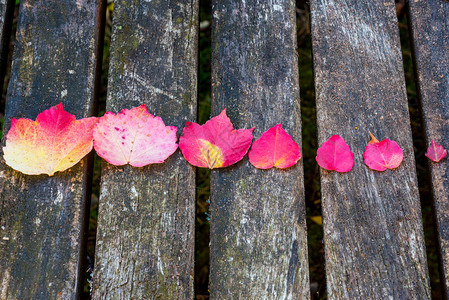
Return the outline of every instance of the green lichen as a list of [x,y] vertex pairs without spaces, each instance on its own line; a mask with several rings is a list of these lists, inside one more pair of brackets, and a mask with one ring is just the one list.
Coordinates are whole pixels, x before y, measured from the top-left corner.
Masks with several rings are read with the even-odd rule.
[[116,33],[113,47],[114,55],[116,58],[116,69],[118,69],[119,74],[123,75],[125,70],[125,66],[128,61],[129,57],[131,57],[134,52],[139,48],[140,42],[139,38],[135,35],[133,31],[134,27],[127,24],[123,24]]
[[241,192],[241,193],[245,193],[245,192],[247,189],[247,179],[245,178],[241,179],[240,179],[237,184],[237,190]]

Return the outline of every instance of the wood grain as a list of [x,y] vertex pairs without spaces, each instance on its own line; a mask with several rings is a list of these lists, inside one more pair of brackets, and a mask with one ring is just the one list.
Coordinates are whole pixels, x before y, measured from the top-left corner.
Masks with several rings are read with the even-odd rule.
[[[211,178],[211,276],[210,281],[211,299],[309,299],[309,281],[302,163],[285,170],[259,170],[250,165],[246,156],[242,161],[231,167],[212,171]],[[301,145],[301,128],[296,40],[295,3],[289,0],[264,1],[258,0],[237,1],[231,0],[214,0],[213,4],[212,55],[212,115],[217,115],[225,108],[235,128],[250,128],[255,126],[254,135],[258,139],[262,133],[278,123]]]
[[11,29],[12,21],[14,14],[15,0],[0,0],[0,90],[3,90],[3,84],[7,62],[8,62],[9,43],[10,41]]
[[[134,168],[129,166],[117,167],[104,163],[102,172],[95,266],[93,278],[93,299],[193,299],[195,196],[195,169],[185,161],[179,150],[165,162],[141,168]],[[108,88],[107,111],[119,112],[123,108],[131,108],[144,103],[152,114],[162,117],[166,125],[177,126],[179,135],[186,121],[196,121],[198,8],[198,0],[142,1],[115,1]]]
[[[417,77],[418,90],[422,105],[428,146],[434,138],[437,143],[442,144],[445,149],[449,149],[449,1],[433,0],[426,1],[414,0],[409,2],[409,12]],[[446,298],[449,298],[449,179],[449,163],[447,159],[437,163],[429,161],[431,172],[433,193],[434,197],[438,236],[440,247],[442,270],[441,276]]]
[[[328,299],[430,299],[430,292],[412,140],[395,7],[395,1],[312,0],[311,5],[312,33],[317,109],[318,137],[320,145],[334,134],[338,134],[346,140],[355,156],[355,166],[351,172],[342,174],[321,169],[321,184]],[[382,172],[370,170],[364,163],[362,155],[369,140],[369,130],[380,140],[387,138],[396,141],[404,151],[404,160],[399,168]]]
[[[6,166],[2,158],[0,165],[0,222],[1,226],[0,253],[0,299],[77,299],[82,289],[84,236],[85,222],[88,215],[87,209],[90,183],[87,160],[83,159],[79,164],[65,172],[58,173],[51,178],[46,175],[36,176],[27,176],[19,173]],[[36,1],[21,1],[17,35],[13,58],[12,73],[7,96],[4,133],[8,132],[11,118],[25,118],[35,119],[38,113],[62,101],[65,109],[79,118],[92,115],[98,60],[101,60],[99,35],[103,11],[101,1],[81,0]]]

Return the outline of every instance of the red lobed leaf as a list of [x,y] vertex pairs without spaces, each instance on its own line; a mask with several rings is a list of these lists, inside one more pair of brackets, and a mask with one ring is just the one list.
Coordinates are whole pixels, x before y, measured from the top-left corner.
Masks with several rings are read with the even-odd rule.
[[300,149],[297,143],[293,141],[290,135],[283,129],[280,123],[269,129],[261,135],[261,137],[254,142],[248,154],[250,163],[257,168],[262,169],[268,169],[273,167],[280,168],[287,168],[297,163],[301,157]]
[[113,165],[122,165],[129,164],[135,167],[140,167],[154,163],[161,163],[172,154],[175,152],[178,146],[176,143],[177,138],[176,136],[177,128],[174,126],[166,126],[160,117],[156,117],[149,113],[144,104],[129,110],[125,108],[117,114],[109,112],[99,119],[93,134],[94,138],[94,147],[99,156],[100,156]]
[[316,160],[321,167],[328,170],[334,170],[338,172],[347,172],[351,171],[354,165],[354,155],[351,151],[345,140],[338,135],[333,135],[318,149],[317,153]]
[[[370,168],[374,170],[380,171],[384,171],[388,168],[389,169],[393,169],[399,167],[403,159],[403,152],[396,142],[385,138],[382,142],[378,142],[371,133],[372,138],[371,142],[367,145],[363,154],[364,160],[366,165]],[[373,143],[373,139],[375,140]]]
[[37,116],[36,121],[22,118],[18,119],[12,119],[11,123],[11,127],[6,137],[6,144],[3,148],[4,157],[6,164],[16,170],[29,175],[47,174],[51,177],[56,172],[65,170],[71,167],[77,163],[92,150],[93,142],[93,128],[97,122],[97,118],[93,117],[76,120],[75,116],[65,111],[61,103],[44,111]]
[[251,144],[252,138],[252,132],[255,128],[247,129],[242,129],[234,130],[231,121],[226,115],[226,108],[217,116],[212,118],[203,125],[195,123],[187,122],[179,142],[179,146],[186,160],[191,164],[198,167],[205,167],[210,169],[224,167],[231,165],[241,160],[248,150]]
[[447,150],[446,150],[440,145],[436,143],[434,139],[433,138],[431,145],[427,150],[427,151],[425,154],[425,156],[435,162],[438,162],[447,156]]

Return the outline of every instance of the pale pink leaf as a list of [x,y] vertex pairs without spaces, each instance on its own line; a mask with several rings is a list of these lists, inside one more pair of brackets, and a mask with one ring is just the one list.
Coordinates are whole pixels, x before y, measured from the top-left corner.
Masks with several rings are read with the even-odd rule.
[[93,134],[94,138],[94,147],[99,156],[100,156],[113,165],[122,165],[129,164],[136,167],[140,167],[154,163],[161,163],[172,154],[174,153],[178,146],[176,143],[177,138],[176,136],[177,128],[173,126],[166,126],[160,117],[156,117],[149,113],[145,105],[129,109],[124,109],[117,114],[108,111],[99,121],[96,126]]

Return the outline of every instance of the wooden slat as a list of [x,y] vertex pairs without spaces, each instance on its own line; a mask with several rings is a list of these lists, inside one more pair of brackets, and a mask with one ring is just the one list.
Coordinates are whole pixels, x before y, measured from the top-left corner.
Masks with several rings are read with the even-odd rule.
[[[286,299],[309,298],[309,285],[302,163],[285,170],[259,170],[250,165],[246,156],[242,161],[231,167],[212,171],[211,180],[211,269],[210,290],[212,299]],[[212,79],[213,93],[212,109],[214,117],[225,108],[235,128],[247,128],[256,127],[254,134],[256,139],[265,131],[279,122],[301,146],[301,127],[299,97],[298,70],[296,52],[295,2],[290,0],[263,1],[259,0],[236,1],[232,0],[214,0],[213,5]]]
[[[449,149],[449,1],[431,0],[421,1],[415,0],[410,2],[410,17],[419,91],[419,95],[422,105],[428,145],[434,138],[437,143],[442,144],[445,149]],[[446,297],[449,298],[449,192],[449,160],[445,160],[439,163],[430,163],[433,193],[434,197],[442,267],[442,280]]]
[[14,13],[15,1],[13,0],[0,0],[0,90],[3,90],[3,84],[5,73],[8,57],[10,36],[11,34],[11,29],[12,21]]
[[[82,286],[81,276],[85,271],[82,266],[86,210],[89,178],[87,160],[83,159],[79,164],[67,171],[59,173],[50,178],[46,175],[36,176],[23,175],[7,167],[2,159],[0,166],[0,199],[1,203],[0,224],[0,299],[75,299],[79,296]],[[97,50],[100,43],[98,35],[101,21],[101,1],[79,0],[67,0],[47,1],[26,0],[21,2],[17,36],[13,58],[12,73],[7,98],[5,118],[5,133],[9,130],[11,118],[25,117],[35,119],[38,113],[62,101],[66,110],[74,114],[78,118],[90,116],[92,113],[97,66]]]
[[[355,166],[351,172],[343,174],[321,170],[321,184],[328,298],[333,299],[430,299],[430,292],[413,149],[395,7],[395,1],[325,0],[313,0],[311,4],[312,34],[317,106],[318,136],[320,144],[334,134],[338,134],[346,140],[355,156]],[[386,138],[396,141],[404,151],[404,160],[399,168],[382,172],[370,170],[364,163],[362,155],[369,140],[369,130],[380,140]]]
[[[185,161],[179,150],[164,163],[141,168],[134,168],[129,166],[117,167],[105,163],[102,173],[95,268],[93,278],[93,299],[193,299],[195,197],[195,179],[194,168]],[[179,134],[187,121],[196,121],[198,0],[146,1],[115,1],[107,105],[107,111],[119,112],[122,108],[131,108],[144,103],[152,114],[162,117],[166,125],[177,125]]]

